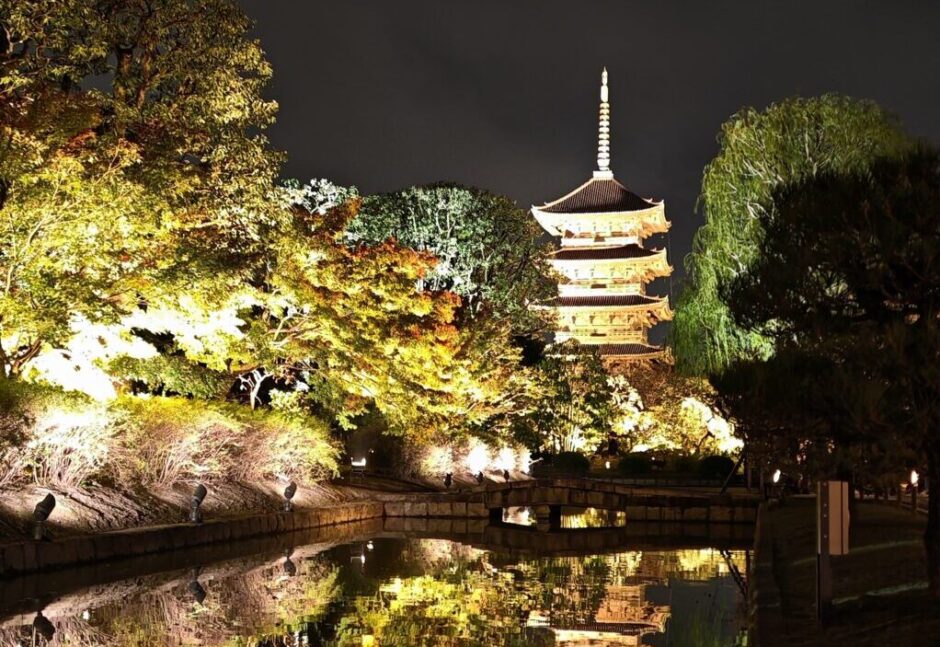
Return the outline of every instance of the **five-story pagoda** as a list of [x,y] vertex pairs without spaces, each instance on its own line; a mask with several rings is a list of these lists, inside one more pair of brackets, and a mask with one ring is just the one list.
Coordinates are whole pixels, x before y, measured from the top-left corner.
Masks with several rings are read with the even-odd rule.
[[615,363],[664,358],[665,350],[648,342],[649,327],[673,317],[667,298],[646,294],[646,283],[656,278],[669,276],[672,270],[664,250],[648,249],[642,243],[648,236],[667,232],[671,224],[665,219],[664,202],[636,196],[615,179],[610,167],[610,110],[608,98],[607,73],[605,68],[602,74],[597,166],[592,178],[561,198],[532,208],[533,215],[548,233],[560,238],[560,248],[549,257],[550,265],[564,277],[558,287],[558,295],[549,305],[557,315],[555,343],[573,339],[582,344],[597,346],[605,359]]

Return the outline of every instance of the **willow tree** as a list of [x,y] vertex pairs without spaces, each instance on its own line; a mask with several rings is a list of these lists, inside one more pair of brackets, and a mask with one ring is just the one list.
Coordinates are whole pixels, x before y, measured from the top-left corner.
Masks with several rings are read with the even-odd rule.
[[76,315],[91,321],[113,319],[144,302],[175,299],[178,292],[207,299],[222,295],[252,270],[251,263],[263,251],[262,236],[278,215],[268,195],[276,175],[278,159],[262,133],[275,117],[276,105],[260,96],[271,72],[258,43],[247,37],[250,22],[233,0],[40,0],[33,2],[0,0],[0,231],[0,366],[4,375],[17,375],[38,352],[69,337]]
[[870,101],[861,101],[838,95],[827,95],[817,98],[787,99],[762,111],[746,107],[723,125],[719,136],[720,152],[705,168],[699,203],[706,222],[695,235],[692,252],[685,260],[688,280],[678,302],[670,338],[679,371],[689,374],[708,375],[722,372],[734,359],[765,357],[772,349],[772,342],[761,329],[745,329],[735,323],[723,294],[725,287],[754,263],[764,236],[765,223],[776,211],[774,191],[781,186],[829,172],[856,172],[865,170],[876,158],[895,155],[911,147],[897,120]]

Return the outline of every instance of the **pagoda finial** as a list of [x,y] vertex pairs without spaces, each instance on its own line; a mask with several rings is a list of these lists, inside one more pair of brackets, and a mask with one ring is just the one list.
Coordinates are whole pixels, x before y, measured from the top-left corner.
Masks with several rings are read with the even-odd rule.
[[609,179],[614,175],[610,169],[610,113],[608,83],[608,74],[605,66],[602,71],[600,97],[598,143],[597,169],[594,173],[594,178]]

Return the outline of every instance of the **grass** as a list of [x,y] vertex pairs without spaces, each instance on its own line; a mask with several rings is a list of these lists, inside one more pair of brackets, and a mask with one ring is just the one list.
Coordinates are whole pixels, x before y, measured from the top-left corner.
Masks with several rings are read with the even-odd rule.
[[926,517],[884,504],[860,503],[854,512],[850,532],[850,551],[848,555],[833,558],[833,595],[837,602],[830,625],[821,631],[816,622],[815,597],[815,499],[796,498],[773,510],[770,519],[773,529],[775,578],[780,589],[785,631],[776,644],[794,646],[852,645],[853,647],[940,645],[940,604],[926,594],[925,554],[922,541]]

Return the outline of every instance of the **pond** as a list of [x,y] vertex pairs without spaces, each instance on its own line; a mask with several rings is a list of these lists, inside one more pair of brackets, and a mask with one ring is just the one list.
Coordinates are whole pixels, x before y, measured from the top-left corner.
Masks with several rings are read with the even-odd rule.
[[[565,510],[563,530],[547,533],[523,524],[460,528],[455,532],[391,529],[380,519],[302,535],[284,536],[121,564],[82,569],[6,583],[0,602],[0,641],[1,645],[216,646],[321,646],[325,647],[446,646],[726,646],[744,644],[745,607],[742,577],[748,557],[745,542],[722,539],[713,546],[697,537],[691,545],[681,545],[681,528],[660,528],[672,536],[664,548],[647,539],[656,536],[656,528],[647,528],[633,540],[615,514]],[[528,521],[533,511],[511,510],[506,519]],[[604,528],[605,520],[620,527]],[[504,549],[498,543],[511,538]]]

